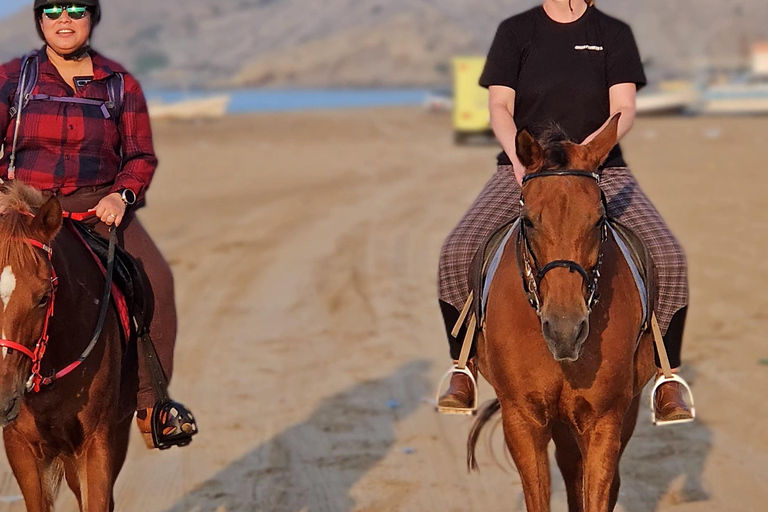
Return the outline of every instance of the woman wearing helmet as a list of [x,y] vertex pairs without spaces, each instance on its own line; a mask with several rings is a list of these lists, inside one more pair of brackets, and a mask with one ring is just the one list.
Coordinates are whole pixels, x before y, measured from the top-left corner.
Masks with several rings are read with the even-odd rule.
[[[628,25],[599,11],[592,0],[544,0],[543,4],[501,22],[490,50],[480,85],[489,89],[491,125],[504,150],[498,157],[498,170],[443,245],[439,267],[439,302],[444,318],[453,360],[458,360],[462,349],[461,337],[452,336],[452,330],[469,295],[468,276],[471,259],[486,238],[507,222],[519,216],[521,183],[526,171],[516,156],[515,143],[518,128],[525,127],[538,136],[552,123],[559,125],[572,140],[589,143],[616,113],[621,113],[618,129],[620,138],[627,134],[634,121],[636,91],[647,83],[633,33]],[[608,215],[634,230],[647,247],[658,273],[658,316],[668,357],[673,368],[678,368],[688,302],[687,269],[684,251],[652,204],[641,190],[624,161],[620,147],[616,144],[602,168],[601,187],[608,201]],[[687,387],[679,381],[662,382],[654,401],[655,414],[661,423],[693,420],[692,411],[684,398]],[[449,390],[438,401],[442,410],[465,410],[474,406],[474,383],[466,374],[454,372]]]
[[[92,50],[89,43],[93,30],[99,22],[101,14],[99,0],[77,0],[72,3],[57,3],[50,0],[34,0],[35,27],[46,45],[40,50],[0,66],[0,133],[5,149],[0,165],[0,178],[16,179],[59,198],[63,208],[71,212],[95,211],[95,229],[106,236],[111,226],[120,227],[120,245],[140,262],[151,286],[154,305],[150,327],[157,355],[166,376],[171,376],[177,326],[172,273],[158,249],[135,216],[136,209],[141,206],[157,165],[146,102],[140,85],[123,67]],[[149,447],[187,444],[195,431],[182,432],[168,415],[152,414],[168,407],[170,402],[156,403],[149,368],[140,357],[137,422]],[[183,405],[173,402],[178,417],[192,417]]]

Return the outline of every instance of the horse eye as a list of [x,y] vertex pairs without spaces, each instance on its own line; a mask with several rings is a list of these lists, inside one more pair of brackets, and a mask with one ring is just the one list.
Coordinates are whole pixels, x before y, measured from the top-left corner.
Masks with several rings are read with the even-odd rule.
[[47,306],[50,300],[50,294],[46,294],[41,297],[41,298],[39,302],[38,307],[43,307]]
[[523,217],[522,220],[523,223],[526,228],[534,229],[534,225],[531,220],[527,217]]

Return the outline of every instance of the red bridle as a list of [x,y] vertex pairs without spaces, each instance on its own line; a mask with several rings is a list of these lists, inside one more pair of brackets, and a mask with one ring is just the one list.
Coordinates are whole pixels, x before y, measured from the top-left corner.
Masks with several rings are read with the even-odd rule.
[[[25,356],[30,358],[33,364],[30,377],[27,382],[27,391],[40,392],[41,385],[49,385],[55,380],[64,376],[71,372],[83,362],[79,360],[71,364],[51,377],[44,377],[40,374],[42,359],[45,354],[49,340],[48,331],[51,319],[54,313],[55,298],[58,285],[58,279],[52,261],[53,248],[35,239],[29,239],[25,240],[31,245],[46,252],[51,270],[51,293],[47,308],[47,311],[42,331],[33,351],[21,344],[10,340],[0,339],[0,347],[18,351]],[[80,213],[63,212],[63,217],[75,220],[83,220],[96,214],[92,212]],[[28,215],[34,217],[32,213],[24,213]]]

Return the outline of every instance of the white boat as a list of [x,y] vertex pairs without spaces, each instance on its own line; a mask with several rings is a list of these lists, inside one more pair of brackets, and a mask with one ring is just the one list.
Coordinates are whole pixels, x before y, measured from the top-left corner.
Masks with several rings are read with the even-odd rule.
[[710,87],[703,95],[700,113],[715,115],[768,115],[768,83],[755,81],[737,84],[729,84]]
[[661,91],[643,92],[637,95],[636,102],[636,111],[638,115],[657,115],[678,114],[683,112],[693,105],[696,101],[696,94],[693,90],[675,91]]
[[154,119],[174,119],[185,120],[219,118],[223,117],[226,113],[228,105],[231,99],[229,95],[219,95],[209,97],[192,99],[171,103],[153,102],[149,102],[148,106],[150,117]]

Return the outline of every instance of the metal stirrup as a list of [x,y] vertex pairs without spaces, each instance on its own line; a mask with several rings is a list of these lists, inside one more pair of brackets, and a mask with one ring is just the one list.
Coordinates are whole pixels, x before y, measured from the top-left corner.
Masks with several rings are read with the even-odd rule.
[[[681,377],[673,373],[671,367],[655,312],[653,311],[651,321],[653,335],[662,369],[663,375],[657,379],[651,393],[650,401],[653,424],[659,426],[693,422],[696,416],[692,391],[688,383]],[[656,416],[655,400],[658,389],[667,382],[678,382],[687,392],[691,408],[691,418],[668,421],[659,421]]]

